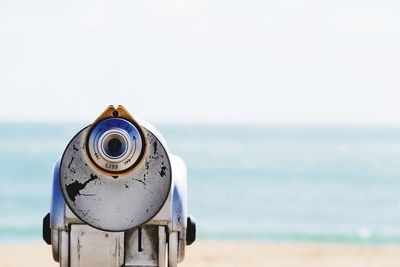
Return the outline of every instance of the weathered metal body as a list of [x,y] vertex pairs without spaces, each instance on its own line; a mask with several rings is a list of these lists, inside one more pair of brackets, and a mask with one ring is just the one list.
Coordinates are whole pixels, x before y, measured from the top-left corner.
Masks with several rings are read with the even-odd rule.
[[170,153],[163,138],[153,127],[146,123],[140,123],[146,136],[143,140],[147,150],[142,163],[126,174],[112,176],[92,167],[85,155],[85,137],[90,126],[86,127],[74,137],[67,147],[61,160],[57,161],[54,170],[51,212],[44,220],[44,239],[52,245],[53,258],[63,267],[83,267],[160,266],[175,266],[184,259],[186,245],[194,242],[195,226],[191,218],[187,216],[186,193],[186,166],[182,159]]

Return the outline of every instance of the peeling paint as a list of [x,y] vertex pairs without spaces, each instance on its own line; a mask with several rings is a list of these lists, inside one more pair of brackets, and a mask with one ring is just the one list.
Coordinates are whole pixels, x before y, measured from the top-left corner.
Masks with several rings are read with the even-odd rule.
[[[91,174],[90,176],[91,178],[86,181],[87,182],[81,183],[78,181],[77,180],[73,181],[73,183],[66,185],[66,190],[70,199],[74,202],[75,202],[77,196],[82,194],[79,192],[81,191],[85,188],[88,183],[96,179],[98,179],[98,176],[94,174]],[[87,193],[85,196],[89,196]],[[92,194],[90,195],[94,195],[96,194]]]
[[[141,166],[127,175],[121,175],[116,178],[104,175],[87,162],[84,148],[79,144],[83,142],[87,127],[71,141],[64,153],[61,164],[60,175],[60,183],[67,204],[77,217],[92,226],[104,230],[121,231],[133,228],[146,222],[155,216],[167,199],[171,185],[171,168],[167,153],[161,142],[150,132],[145,129],[147,137],[147,154]],[[142,205],[134,205],[134,203],[145,203]]]

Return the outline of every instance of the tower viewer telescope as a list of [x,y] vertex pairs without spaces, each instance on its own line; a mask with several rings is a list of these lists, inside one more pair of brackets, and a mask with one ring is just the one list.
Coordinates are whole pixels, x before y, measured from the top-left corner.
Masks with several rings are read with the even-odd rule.
[[187,214],[186,193],[186,166],[182,159],[170,153],[162,136],[156,129],[146,122],[137,122],[124,107],[119,105],[118,107],[110,106],[90,125],[78,132],[68,144],[60,160],[56,162],[54,170],[51,210],[43,219],[43,239],[52,246],[53,258],[63,267],[125,267],[142,266],[174,267],[184,259],[186,245],[194,243],[196,230],[194,220]]

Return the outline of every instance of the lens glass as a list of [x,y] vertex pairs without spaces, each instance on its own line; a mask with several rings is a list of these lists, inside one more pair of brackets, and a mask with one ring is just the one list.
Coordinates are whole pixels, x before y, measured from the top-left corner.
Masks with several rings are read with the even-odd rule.
[[120,140],[116,138],[114,138],[110,140],[107,145],[108,151],[107,151],[110,156],[115,157],[121,156],[123,153],[124,152],[122,148],[122,144]]
[[89,139],[86,146],[88,150],[88,154],[97,167],[107,171],[117,172],[121,172],[128,169],[134,165],[138,160],[143,158],[143,147],[142,136],[138,129],[131,123],[125,120],[117,118],[112,118],[101,121],[97,126],[96,124],[89,136]]
[[122,134],[113,132],[105,136],[105,137],[101,143],[102,143],[102,148],[103,152],[107,158],[111,159],[117,159],[123,157],[126,153],[127,148],[127,144],[126,140]]

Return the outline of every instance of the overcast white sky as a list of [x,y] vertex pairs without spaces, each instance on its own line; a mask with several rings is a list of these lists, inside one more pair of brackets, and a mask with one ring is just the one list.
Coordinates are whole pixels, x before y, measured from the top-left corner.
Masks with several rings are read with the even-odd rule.
[[350,124],[379,124],[400,125],[400,1],[371,0],[354,1],[348,0],[316,1],[288,0],[284,1],[248,0],[244,1],[226,0],[142,0],[110,1],[0,0],[0,120],[37,121],[92,121],[109,104],[124,104],[133,115],[157,122],[216,122]]

